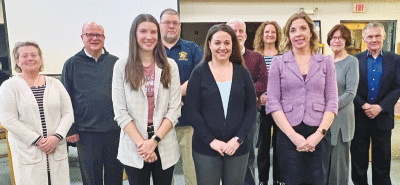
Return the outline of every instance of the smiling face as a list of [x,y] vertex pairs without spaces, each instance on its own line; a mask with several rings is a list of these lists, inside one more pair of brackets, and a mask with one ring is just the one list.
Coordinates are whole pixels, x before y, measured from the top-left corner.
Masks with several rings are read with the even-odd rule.
[[232,52],[232,39],[230,35],[226,32],[222,31],[218,31],[213,35],[211,40],[209,43],[209,47],[211,51],[213,61],[229,61],[229,58]]
[[291,44],[293,49],[301,50],[310,48],[310,44],[311,32],[309,27],[307,23],[304,19],[298,19],[293,21],[289,29],[289,36]]
[[335,53],[343,51],[345,48],[345,46],[346,42],[341,33],[340,30],[338,30],[334,32],[330,41],[330,46],[333,52]]
[[18,49],[19,57],[20,58],[16,59],[16,63],[21,69],[22,73],[24,73],[29,72],[27,73],[35,72],[39,73],[40,69],[42,65],[42,59],[39,55],[38,50],[36,47],[32,46],[23,46]]
[[369,28],[364,30],[363,33],[363,39],[364,41],[367,45],[368,50],[372,52],[380,52],[383,46],[383,41],[384,41],[386,37],[385,36],[384,29],[383,29],[380,27],[377,27],[373,28]]
[[139,47],[139,51],[141,51],[152,52],[157,44],[158,40],[157,27],[157,25],[152,22],[143,22],[139,24],[136,33],[136,39]]
[[275,44],[277,37],[277,32],[275,26],[273,24],[269,24],[265,26],[263,34],[263,40],[265,44]]
[[239,42],[240,48],[243,48],[246,40],[247,38],[246,30],[245,29],[245,25],[244,27],[243,23],[239,22],[234,22],[229,25],[229,26],[234,30]]
[[[89,24],[84,26],[83,30],[82,28],[82,33],[81,37],[86,51],[90,54],[96,53],[101,51],[103,49],[104,45],[104,39],[105,41],[104,32],[104,28],[103,30],[102,26],[98,25],[97,24],[92,22],[92,23]],[[93,37],[86,35],[88,34],[102,35],[104,36],[97,36]]]

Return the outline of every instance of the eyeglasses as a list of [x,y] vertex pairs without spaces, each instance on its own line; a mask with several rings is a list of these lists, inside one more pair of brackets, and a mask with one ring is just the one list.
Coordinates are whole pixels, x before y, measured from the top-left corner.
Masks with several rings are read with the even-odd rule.
[[344,38],[342,37],[332,37],[332,39],[330,40],[335,41],[344,41]]
[[172,21],[165,21],[160,23],[163,23],[161,24],[167,25],[168,25],[168,26],[172,24],[173,26],[177,26],[181,24],[180,22],[176,21],[170,22]]
[[89,38],[87,39],[93,39],[95,37],[98,39],[104,39],[105,38],[104,34],[98,34],[88,33],[83,34],[85,35]]

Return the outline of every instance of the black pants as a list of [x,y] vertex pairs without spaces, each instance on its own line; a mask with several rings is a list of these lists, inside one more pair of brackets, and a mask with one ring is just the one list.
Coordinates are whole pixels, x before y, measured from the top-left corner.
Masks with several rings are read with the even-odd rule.
[[[328,176],[330,148],[330,132],[327,132],[325,136],[317,145],[314,152],[300,152],[296,150],[296,147],[291,141],[283,132],[279,131],[277,134],[277,147],[278,163],[281,181],[282,181],[287,185],[312,184],[317,185],[321,185],[325,183]],[[302,122],[298,125],[293,127],[294,130],[305,138],[309,137],[311,134],[315,133],[319,126],[308,126]]]
[[259,175],[259,182],[269,182],[270,159],[271,132],[271,127],[273,127],[272,143],[273,151],[273,182],[279,181],[279,170],[277,162],[276,147],[276,134],[279,130],[271,115],[271,114],[266,115],[265,106],[262,106],[260,112],[260,119],[261,119],[259,135],[259,143],[257,159],[257,163]]
[[79,157],[82,180],[84,185],[103,185],[103,168],[104,170],[104,184],[109,185],[122,185],[123,167],[119,160],[117,160],[117,156],[119,143],[119,138],[120,130],[114,130],[116,131],[102,132],[79,132],[79,137],[80,139],[77,143],[77,148]]
[[356,123],[355,132],[353,140],[351,142],[350,153],[351,151],[352,180],[355,185],[368,185],[367,174],[369,159],[369,153],[370,141],[372,141],[372,180],[373,184],[386,185],[391,185],[390,174],[391,152],[391,140],[392,130],[379,130],[375,123]]
[[155,152],[158,158],[155,162],[151,163],[144,162],[144,165],[142,169],[140,169],[124,165],[125,171],[128,177],[128,180],[130,185],[150,185],[150,175],[152,175],[153,179],[153,184],[156,185],[171,185],[172,178],[173,176],[174,166],[171,167],[165,170],[162,169],[161,160],[159,153],[157,148],[156,147]]

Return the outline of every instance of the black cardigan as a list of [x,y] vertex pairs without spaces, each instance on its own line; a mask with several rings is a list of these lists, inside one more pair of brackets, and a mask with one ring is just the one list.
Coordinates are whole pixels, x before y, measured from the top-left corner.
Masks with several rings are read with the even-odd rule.
[[234,154],[236,156],[247,153],[249,150],[251,139],[246,137],[255,121],[256,115],[256,95],[254,85],[251,77],[248,71],[243,65],[233,64],[233,74],[232,83],[228,106],[227,116],[225,120],[221,97],[218,87],[207,62],[202,62],[193,70],[188,83],[185,105],[188,107],[188,119],[194,127],[193,144],[193,150],[204,155],[221,155],[211,148],[209,144],[215,139],[227,142],[231,139],[236,136],[243,139],[243,143]]

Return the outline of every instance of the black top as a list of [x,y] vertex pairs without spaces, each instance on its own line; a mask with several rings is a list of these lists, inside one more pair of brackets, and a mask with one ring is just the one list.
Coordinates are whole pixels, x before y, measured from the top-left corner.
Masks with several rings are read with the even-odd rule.
[[70,95],[74,111],[74,123],[67,135],[75,134],[79,131],[98,132],[103,132],[120,129],[114,119],[114,115],[111,94],[111,87],[114,63],[119,59],[117,57],[110,54],[105,50],[104,54],[101,55],[97,61],[86,55],[83,49],[65,62],[61,77],[61,81]]
[[191,75],[188,85],[186,99],[186,105],[188,108],[188,113],[191,122],[194,128],[193,143],[193,150],[204,155],[221,155],[208,145],[215,139],[226,142],[236,136],[244,140],[243,143],[234,154],[235,156],[244,154],[248,152],[252,138],[247,138],[248,133],[255,121],[256,115],[256,97],[254,85],[251,77],[248,71],[244,66],[237,64],[233,64],[233,75],[226,119],[219,90],[207,62],[203,62],[196,66]]

